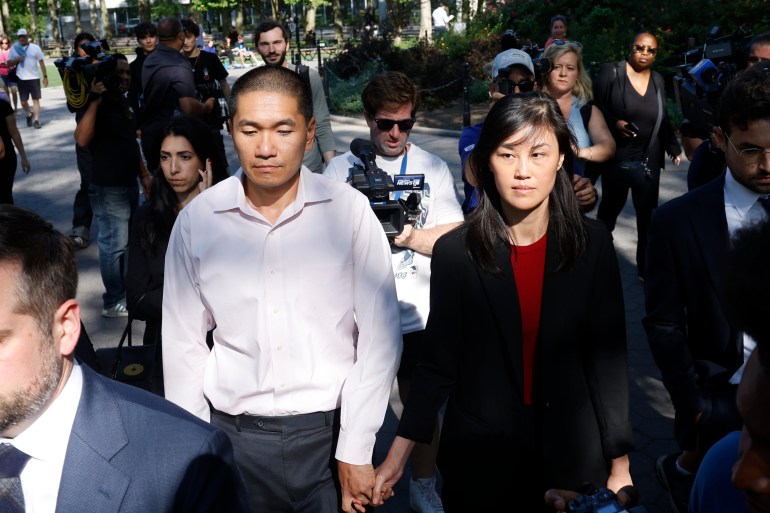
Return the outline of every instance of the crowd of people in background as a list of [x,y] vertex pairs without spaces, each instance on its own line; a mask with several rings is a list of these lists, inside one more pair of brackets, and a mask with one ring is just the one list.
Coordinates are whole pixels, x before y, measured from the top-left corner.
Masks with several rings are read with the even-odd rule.
[[[593,82],[583,61],[583,43],[568,38],[566,17],[555,14],[541,55],[546,71],[538,73],[529,52],[506,37],[488,65],[490,109],[483,122],[464,129],[458,140],[464,195],[459,194],[447,162],[409,141],[420,105],[419,88],[403,73],[386,71],[371,76],[361,96],[368,137],[353,141],[351,151],[337,155],[321,78],[315,69],[291,61],[291,29],[270,20],[257,25],[251,45],[235,30],[217,44],[196,21],[168,18],[136,26],[136,58],[114,52],[90,82],[86,102],[74,111],[74,141],[80,186],[74,198],[72,229],[66,236],[35,214],[11,205],[15,170],[31,171],[17,123],[17,93],[28,127],[40,128],[40,98],[48,79],[42,53],[24,29],[0,40],[0,285],[0,350],[0,478],[4,479],[0,503],[68,512],[104,510],[104,496],[119,497],[122,511],[255,511],[360,512],[389,500],[409,465],[409,504],[418,513],[490,510],[515,499],[522,512],[563,510],[585,482],[613,491],[621,501],[634,501],[629,456],[633,451],[624,296],[612,234],[630,190],[637,224],[636,271],[646,294],[643,327],[675,412],[674,435],[681,450],[658,458],[655,470],[675,513],[765,511],[770,501],[769,419],[760,405],[768,386],[770,332],[763,325],[770,216],[770,35],[753,39],[747,66],[724,87],[710,133],[684,138],[686,154],[700,157],[697,187],[657,208],[666,157],[678,167],[684,150],[668,116],[666,84],[654,67],[661,45],[653,33],[639,32],[628,43],[625,60],[605,63]],[[145,321],[144,343],[157,349],[163,398],[115,384],[90,368],[82,341],[75,250],[89,247],[92,222],[96,228],[103,291],[101,316]],[[367,196],[350,186],[376,171],[390,176],[421,174],[422,186],[410,195],[392,190],[375,202],[397,207],[403,223],[390,234]],[[404,409],[385,460],[373,462],[374,446],[395,381]],[[78,489],[76,475],[95,471],[122,481],[117,491]],[[453,19],[444,1],[433,11],[434,37],[443,37]],[[83,32],[74,39],[73,56],[89,59],[93,35]],[[228,168],[223,130],[231,135],[240,168]],[[254,65],[231,85],[223,57],[235,68]]]

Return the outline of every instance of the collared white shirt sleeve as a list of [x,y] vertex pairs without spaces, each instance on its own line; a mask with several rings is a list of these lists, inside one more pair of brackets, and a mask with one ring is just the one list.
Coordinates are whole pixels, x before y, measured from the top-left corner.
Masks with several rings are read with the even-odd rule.
[[[163,313],[163,352],[166,398],[208,421],[210,404],[224,413],[281,416],[332,410],[341,406],[341,426],[336,458],[352,464],[370,463],[376,433],[382,424],[401,350],[399,313],[387,239],[365,196],[348,186],[302,169],[296,200],[271,225],[247,200],[238,174],[199,195],[181,211],[173,230],[166,255]],[[206,331],[215,327],[213,349],[209,352],[205,342]]]
[[13,439],[0,438],[0,443],[10,443],[20,450],[29,455],[30,459],[22,471],[20,476],[27,513],[54,513],[69,439],[79,403],[83,384],[82,371],[76,361],[73,369],[62,391],[39,418],[25,430]]

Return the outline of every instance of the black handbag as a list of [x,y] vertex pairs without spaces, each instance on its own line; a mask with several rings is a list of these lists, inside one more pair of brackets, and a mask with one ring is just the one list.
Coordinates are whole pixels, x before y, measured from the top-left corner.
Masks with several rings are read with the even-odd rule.
[[[150,391],[154,389],[153,379],[155,372],[157,339],[154,344],[142,345],[132,345],[132,325],[133,319],[130,315],[117,347],[101,348],[96,350],[96,355],[99,362],[102,374],[112,379]],[[127,341],[127,345],[123,344]]]

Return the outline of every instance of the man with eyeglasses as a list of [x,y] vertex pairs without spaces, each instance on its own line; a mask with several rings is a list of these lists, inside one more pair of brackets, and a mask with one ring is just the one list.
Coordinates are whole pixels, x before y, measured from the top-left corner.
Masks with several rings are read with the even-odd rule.
[[658,208],[652,217],[647,251],[646,316],[643,321],[651,349],[675,408],[675,436],[683,452],[662,456],[657,463],[658,477],[668,490],[677,511],[686,511],[692,479],[707,449],[728,432],[740,428],[740,417],[735,406],[735,392],[742,375],[743,367],[754,346],[753,340],[734,326],[728,318],[724,296],[726,262],[731,240],[740,229],[768,218],[770,186],[770,61],[740,73],[726,87],[720,98],[714,138],[715,145],[725,154],[727,169],[716,179]]
[[[26,117],[26,122],[28,127],[34,126],[37,130],[41,128],[39,120],[40,116],[40,100],[41,96],[40,75],[37,68],[38,63],[43,76],[43,87],[48,87],[48,80],[43,53],[38,45],[29,41],[29,37],[26,29],[20,28],[17,33],[18,40],[12,47],[7,62],[8,66],[16,65],[16,73],[19,79],[18,86],[19,94]],[[30,112],[28,100],[32,95],[33,105],[33,112]]]
[[[429,310],[430,263],[434,243],[442,235],[462,223],[464,219],[454,181],[445,161],[408,141],[419,102],[419,92],[409,78],[400,72],[385,72],[373,76],[362,94],[365,119],[370,131],[370,140],[376,153],[376,164],[389,175],[408,174],[425,174],[424,187],[419,205],[420,213],[414,225],[406,225],[401,233],[392,240],[392,262],[399,302],[404,349],[397,377],[402,401],[407,399],[411,373],[425,347],[422,339]],[[438,437],[434,436],[431,445],[419,445],[413,453],[411,463],[410,502],[412,509],[421,513],[444,512],[435,487],[434,475]],[[323,173],[341,182],[349,180],[355,164],[362,164],[351,151],[333,159]],[[396,199],[399,193],[391,193],[391,199]]]
[[[492,79],[489,88],[489,96],[492,101],[496,101],[504,97],[508,94],[526,93],[538,89],[533,62],[529,54],[519,49],[511,48],[503,51],[497,55],[493,61],[485,66],[485,70],[489,68]],[[476,207],[478,203],[478,195],[475,189],[476,182],[468,163],[470,154],[479,139],[484,122],[465,128],[461,134],[458,147],[463,169],[463,176],[465,198],[461,208],[466,215],[471,213]],[[595,204],[597,199],[596,191],[590,179],[577,175],[573,175],[573,189],[582,208],[589,211]]]

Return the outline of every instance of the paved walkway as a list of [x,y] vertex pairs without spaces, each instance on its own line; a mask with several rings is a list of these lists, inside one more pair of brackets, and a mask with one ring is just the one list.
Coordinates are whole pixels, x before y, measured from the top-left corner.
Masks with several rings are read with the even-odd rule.
[[[671,452],[676,448],[673,438],[673,410],[649,351],[640,321],[644,313],[643,290],[633,263],[636,240],[635,223],[630,201],[617,223],[615,242],[619,258],[624,288],[631,375],[631,416],[636,437],[637,451],[631,455],[632,473],[643,502],[651,513],[663,513],[669,511],[666,499],[654,476],[654,462],[658,455]],[[17,118],[32,169],[29,176],[17,171],[14,195],[16,204],[38,212],[66,234],[71,228],[72,200],[78,187],[78,173],[76,168],[73,133],[75,127],[74,116],[67,111],[63,90],[59,88],[44,89],[41,113],[42,128],[38,130],[24,126],[22,115]],[[97,348],[116,345],[124,324],[123,320],[102,318],[100,314],[102,285],[99,273],[97,247],[93,245],[78,252],[80,283],[78,298],[82,305],[84,321]],[[415,129],[410,140],[447,161],[459,185],[460,177],[457,137],[448,136],[446,132]],[[342,118],[334,118],[333,125],[338,152],[347,151],[352,138],[368,136],[368,130],[359,123]],[[661,188],[661,203],[686,191],[685,178],[686,164],[664,173]],[[384,455],[394,432],[400,405],[394,397],[378,446],[378,458]],[[379,511],[408,512],[408,490],[403,486],[396,489],[397,495]],[[225,137],[231,170],[239,168],[230,138]],[[231,70],[233,80],[247,70]],[[501,460],[501,464],[514,463]]]

